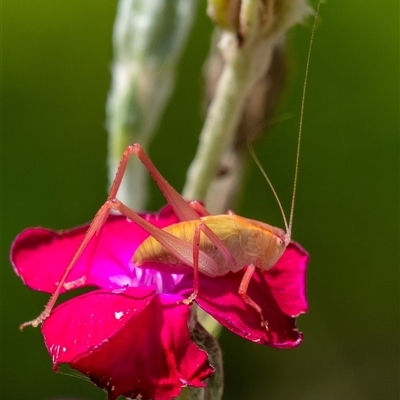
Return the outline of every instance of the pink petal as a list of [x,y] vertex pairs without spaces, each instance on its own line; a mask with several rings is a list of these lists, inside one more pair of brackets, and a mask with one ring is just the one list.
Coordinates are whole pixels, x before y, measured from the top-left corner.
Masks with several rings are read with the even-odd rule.
[[[229,330],[248,340],[278,348],[290,348],[299,345],[302,340],[302,334],[297,331],[295,320],[284,313],[279,306],[269,288],[266,284],[261,271],[256,271],[253,276],[248,289],[248,294],[262,309],[264,317],[268,324],[268,330],[261,325],[260,315],[250,306],[245,303],[238,293],[239,286],[245,271],[240,271],[236,273],[230,273],[224,276],[213,278],[201,275],[199,293],[196,302],[208,313]],[[178,288],[193,287],[193,276],[184,276]],[[185,293],[190,294],[190,290]],[[190,278],[192,283],[190,287]]]
[[[52,293],[66,268],[82,241],[88,225],[61,232],[57,232],[41,228],[33,228],[23,231],[14,241],[11,251],[11,261],[15,271],[27,285],[34,289]],[[134,276],[130,262],[132,256],[137,247],[148,235],[145,231],[122,216],[111,215],[108,219],[97,243],[97,238],[93,238],[66,280],[70,282],[80,278],[86,273],[88,266],[90,270],[85,285],[113,288],[129,285]],[[143,217],[158,227],[163,227],[174,223],[178,220],[168,205],[156,214],[142,214]]]
[[109,399],[114,400],[120,395],[134,398],[140,395],[142,400],[169,400],[178,395],[182,387],[189,385],[197,387],[204,386],[203,381],[211,375],[213,371],[207,361],[207,354],[198,348],[190,339],[187,323],[189,316],[189,307],[176,302],[182,297],[172,295],[158,296],[149,288],[128,288],[110,292],[103,290],[92,292],[69,301],[56,308],[51,315],[44,323],[42,329],[46,345],[56,368],[59,363],[65,362],[89,377],[98,386],[107,390]]
[[308,311],[308,305],[306,297],[306,270],[309,259],[308,253],[297,243],[291,242],[282,256],[273,268],[267,271],[263,274],[267,284],[279,306],[284,313],[291,316],[295,316]]
[[42,331],[46,345],[53,360],[54,365],[65,362],[69,362],[91,349],[100,345],[106,341],[125,325],[130,318],[143,311],[156,295],[153,287],[141,288],[132,288],[118,289],[113,291],[101,290],[93,291],[65,302],[54,309],[51,315],[42,325]]

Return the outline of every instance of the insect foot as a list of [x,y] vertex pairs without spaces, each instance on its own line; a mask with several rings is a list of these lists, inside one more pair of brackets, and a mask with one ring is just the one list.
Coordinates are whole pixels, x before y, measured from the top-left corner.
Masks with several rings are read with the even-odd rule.
[[268,331],[269,331],[268,322],[266,320],[262,320],[261,322],[261,326],[262,326]]
[[182,299],[182,303],[186,305],[190,305],[197,297],[197,292],[193,292],[189,297],[183,300]]
[[82,276],[81,278],[68,282],[64,283],[64,285],[63,285],[66,290],[69,290],[83,286],[86,282],[86,276]]
[[30,326],[34,327],[35,328],[37,327],[44,322],[44,320],[48,318],[50,314],[51,313],[46,310],[44,310],[38,317],[30,321],[24,323],[19,326],[20,331],[22,331],[25,327]]

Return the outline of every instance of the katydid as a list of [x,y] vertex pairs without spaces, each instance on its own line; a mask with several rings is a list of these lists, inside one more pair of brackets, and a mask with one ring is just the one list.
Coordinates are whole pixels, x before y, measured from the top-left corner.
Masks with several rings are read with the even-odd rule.
[[[248,266],[240,285],[239,292],[245,302],[255,308],[261,317],[261,322],[266,326],[260,307],[247,296],[247,288],[255,268],[268,269],[272,267],[283,253],[291,237],[282,230],[263,223],[240,217],[232,213],[212,216],[198,201],[186,202],[180,195],[163,177],[139,144],[133,144],[125,150],[107,200],[96,214],[82,242],[59,282],[43,312],[35,319],[21,325],[21,329],[29,325],[36,327],[49,316],[63,287],[69,289],[80,286],[85,283],[85,276],[76,281],[67,282],[67,276],[93,236],[100,234],[103,225],[112,209],[119,212],[148,232],[150,236],[139,246],[133,256],[133,264],[146,269],[146,262],[156,263],[160,266],[160,270],[165,269],[172,273],[185,273],[194,272],[194,291],[184,302],[189,305],[196,297],[199,290],[199,272],[214,277],[241,270],[244,266]],[[131,154],[137,156],[150,173],[181,222],[174,224],[162,229],[155,227],[121,202],[116,196]]]
[[[272,268],[282,255],[290,241],[297,181],[305,95],[311,49],[316,23],[317,16],[314,22],[308,54],[302,99],[293,190],[289,221],[288,223],[275,190],[251,148],[250,151],[270,186],[278,202],[285,224],[285,231],[262,222],[241,217],[231,212],[220,215],[211,215],[199,201],[188,202],[166,181],[139,144],[134,144],[127,147],[123,154],[107,199],[95,216],[83,240],[65,271],[44,310],[38,317],[21,325],[20,330],[29,325],[36,327],[49,317],[63,288],[68,289],[81,286],[86,281],[86,276],[71,282],[67,282],[68,275],[92,238],[100,234],[106,220],[112,210],[119,212],[148,232],[150,236],[142,242],[133,255],[132,261],[137,267],[146,268],[146,263],[157,264],[159,270],[164,270],[173,273],[194,273],[194,288],[192,294],[182,302],[189,304],[195,300],[199,291],[199,273],[212,277],[222,276],[230,272],[237,272],[246,267],[238,291],[244,302],[253,307],[260,316],[260,324],[268,330],[268,322],[264,318],[261,307],[248,296],[247,290],[253,274],[257,268],[264,271]],[[128,161],[132,155],[139,158],[153,178],[180,221],[180,222],[161,229],[142,218],[134,211],[118,200],[117,193],[124,175]]]

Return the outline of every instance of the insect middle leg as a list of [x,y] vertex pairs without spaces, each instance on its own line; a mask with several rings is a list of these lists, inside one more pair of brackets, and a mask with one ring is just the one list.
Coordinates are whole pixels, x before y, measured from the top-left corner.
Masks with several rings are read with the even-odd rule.
[[194,300],[195,300],[199,292],[199,272],[202,272],[209,276],[214,276],[223,275],[221,268],[211,257],[204,257],[207,255],[200,249],[201,239],[201,233],[203,233],[219,251],[230,268],[224,270],[228,271],[235,268],[237,264],[236,261],[225,244],[204,222],[200,222],[195,229],[193,240],[193,264],[194,276],[193,293],[188,298],[183,301],[185,304],[189,304]]

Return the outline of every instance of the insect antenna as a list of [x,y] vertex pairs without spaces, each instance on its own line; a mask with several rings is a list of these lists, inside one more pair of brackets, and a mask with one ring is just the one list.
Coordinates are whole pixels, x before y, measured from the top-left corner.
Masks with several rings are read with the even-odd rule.
[[271,181],[261,164],[255,152],[251,142],[249,140],[247,143],[249,151],[254,161],[258,167],[269,185],[274,196],[277,202],[281,212],[284,222],[286,233],[288,233],[290,228],[288,224],[284,210],[279,198],[279,197]]
[[294,178],[293,189],[289,221],[289,225],[287,231],[290,240],[290,237],[293,223],[294,209],[296,194],[299,166],[300,152],[303,123],[305,103],[305,98],[308,78],[312,47],[320,9],[321,0],[319,0],[315,14],[307,56],[306,67],[303,87],[301,104],[299,126],[299,130],[297,144],[296,157]]
[[286,246],[290,241],[293,222],[294,210],[298,177],[300,155],[301,141],[305,103],[305,99],[309,70],[313,41],[318,19],[321,0],[318,3],[314,19],[307,57],[305,75],[302,93],[301,107],[300,111],[299,130],[297,143],[295,167],[291,205],[289,217],[289,222],[288,222],[282,205],[275,189],[272,183],[257,157],[250,141],[247,142],[249,151],[256,164],[268,183],[276,199],[284,221],[286,233],[285,236],[285,240]]

